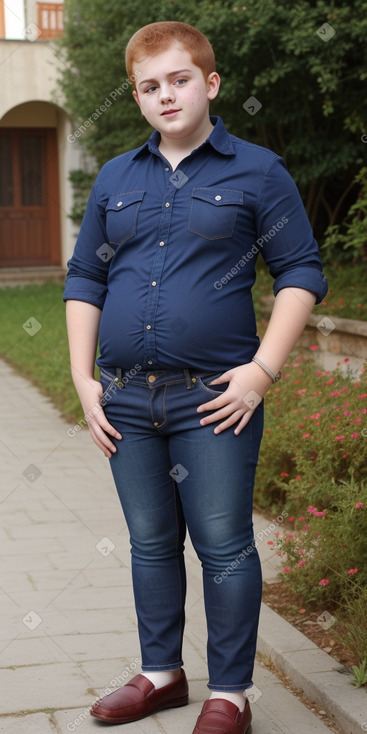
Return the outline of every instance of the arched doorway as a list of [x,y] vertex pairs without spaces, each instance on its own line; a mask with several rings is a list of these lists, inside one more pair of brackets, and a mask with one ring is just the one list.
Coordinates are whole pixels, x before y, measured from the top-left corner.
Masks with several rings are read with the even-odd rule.
[[12,117],[12,111],[5,116],[0,127],[0,267],[21,267],[58,266],[61,262],[59,168],[56,126],[46,126],[46,119],[40,120],[37,127],[37,120],[29,118],[22,108],[28,108],[26,103],[17,108],[16,123]]

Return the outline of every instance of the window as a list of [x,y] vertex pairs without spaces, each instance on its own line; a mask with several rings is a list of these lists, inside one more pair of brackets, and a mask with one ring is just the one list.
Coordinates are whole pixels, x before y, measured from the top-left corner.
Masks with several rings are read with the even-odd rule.
[[61,36],[63,31],[63,11],[64,7],[63,3],[57,3],[37,2],[37,22],[40,32],[39,39],[52,39]]

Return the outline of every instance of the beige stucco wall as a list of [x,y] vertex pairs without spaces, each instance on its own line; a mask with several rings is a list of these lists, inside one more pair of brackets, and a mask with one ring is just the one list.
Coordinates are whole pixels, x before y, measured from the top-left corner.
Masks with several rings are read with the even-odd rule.
[[68,178],[70,170],[83,167],[83,158],[81,149],[77,141],[72,145],[67,141],[67,137],[75,129],[63,107],[63,100],[60,92],[55,93],[59,63],[51,42],[43,41],[20,41],[0,40],[0,127],[55,127],[57,131],[59,158],[59,173],[62,265],[65,265],[73,250],[76,232],[74,226],[68,216],[72,205],[72,189]]

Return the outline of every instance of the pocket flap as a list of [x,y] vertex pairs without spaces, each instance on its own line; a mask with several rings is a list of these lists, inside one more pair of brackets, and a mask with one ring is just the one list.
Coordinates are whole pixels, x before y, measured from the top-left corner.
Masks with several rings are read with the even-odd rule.
[[243,192],[238,190],[225,189],[218,187],[197,187],[192,190],[192,197],[202,200],[217,206],[232,204],[238,205],[243,204]]
[[142,200],[145,194],[145,190],[135,190],[137,191],[127,192],[116,194],[110,197],[106,206],[106,211],[119,211],[124,209],[130,205],[138,202]]

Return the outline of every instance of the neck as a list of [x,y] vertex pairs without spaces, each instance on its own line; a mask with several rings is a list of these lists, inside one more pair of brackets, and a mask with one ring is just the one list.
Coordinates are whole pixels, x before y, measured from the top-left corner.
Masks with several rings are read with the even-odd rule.
[[202,125],[192,133],[180,138],[170,137],[160,133],[161,137],[159,148],[162,153],[166,153],[175,156],[184,153],[189,153],[200,146],[205,141],[212,131],[214,126],[209,119],[204,119]]

